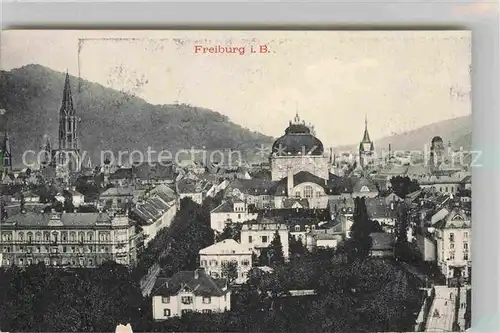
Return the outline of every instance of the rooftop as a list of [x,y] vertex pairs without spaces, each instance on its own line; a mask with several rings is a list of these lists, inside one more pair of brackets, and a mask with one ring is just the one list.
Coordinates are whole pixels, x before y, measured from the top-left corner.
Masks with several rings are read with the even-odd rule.
[[152,295],[155,296],[172,296],[176,295],[181,291],[191,292],[196,296],[210,297],[211,296],[218,297],[222,296],[228,292],[227,284],[227,280],[223,279],[214,279],[206,273],[204,269],[200,268],[194,271],[180,271],[170,278],[158,278],[153,288]]
[[199,253],[201,255],[207,255],[214,254],[212,255],[225,254],[240,254],[238,255],[246,254],[251,255],[252,251],[248,248],[232,239],[226,239],[222,241],[200,250]]

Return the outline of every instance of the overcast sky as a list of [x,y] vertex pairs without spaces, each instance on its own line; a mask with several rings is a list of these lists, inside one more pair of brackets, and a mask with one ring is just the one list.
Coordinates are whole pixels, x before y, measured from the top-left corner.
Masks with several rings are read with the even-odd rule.
[[[0,66],[4,71],[34,63],[76,76],[137,95],[154,104],[170,104],[176,101],[209,108],[226,115],[237,124],[275,137],[280,136],[297,110],[302,119],[315,125],[317,135],[328,147],[358,142],[362,138],[365,114],[368,118],[369,131],[373,139],[404,131],[442,120],[470,114],[470,36],[469,32],[435,31],[390,32],[386,31],[298,32],[162,31],[32,31],[2,31]],[[246,46],[246,55],[194,54],[195,45],[207,47],[220,45]],[[268,45],[270,54],[250,54],[250,46]]]

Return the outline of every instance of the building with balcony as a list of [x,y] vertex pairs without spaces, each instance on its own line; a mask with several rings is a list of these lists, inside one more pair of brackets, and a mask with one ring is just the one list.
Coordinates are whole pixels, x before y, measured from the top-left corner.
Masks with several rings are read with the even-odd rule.
[[119,215],[111,216],[105,213],[58,213],[53,211],[49,213],[35,213],[29,212],[17,214],[9,217],[0,222],[0,232],[2,241],[0,251],[3,255],[3,265],[7,266],[12,265],[24,266],[43,262],[47,265],[58,267],[83,267],[92,268],[110,260],[128,266],[135,264],[136,258],[135,228],[126,216]]
[[436,240],[437,260],[438,266],[447,279],[448,283],[460,276],[466,281],[469,279],[471,270],[471,248],[470,243],[471,239],[471,220],[469,215],[463,210],[456,207],[447,216],[434,224],[436,231]]

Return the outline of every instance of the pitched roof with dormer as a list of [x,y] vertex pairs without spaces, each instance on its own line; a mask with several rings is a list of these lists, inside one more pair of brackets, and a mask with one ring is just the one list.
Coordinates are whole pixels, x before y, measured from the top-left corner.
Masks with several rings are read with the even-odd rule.
[[179,292],[184,291],[192,292],[196,296],[211,297],[209,296],[219,297],[229,292],[226,279],[215,279],[210,276],[202,269],[198,269],[194,271],[180,271],[170,278],[158,278],[153,288],[152,295],[155,296],[162,296],[164,297],[177,295]]

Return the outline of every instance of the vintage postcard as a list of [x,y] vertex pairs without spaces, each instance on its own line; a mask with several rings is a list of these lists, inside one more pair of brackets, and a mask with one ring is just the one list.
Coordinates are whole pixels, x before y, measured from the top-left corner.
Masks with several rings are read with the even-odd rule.
[[481,155],[471,150],[471,34],[467,31],[135,31],[11,30],[2,32],[0,67],[0,194],[0,330],[6,332],[111,332],[118,328],[136,332],[359,332],[464,331],[471,326],[471,170]]

